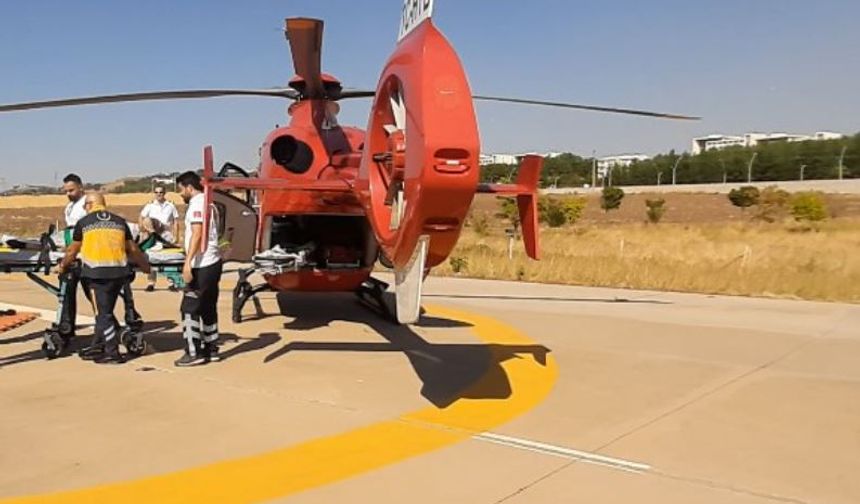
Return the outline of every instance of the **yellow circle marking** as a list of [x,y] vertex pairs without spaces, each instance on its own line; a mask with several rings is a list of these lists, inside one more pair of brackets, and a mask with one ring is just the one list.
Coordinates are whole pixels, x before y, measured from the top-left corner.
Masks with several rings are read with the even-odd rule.
[[463,397],[444,409],[431,407],[406,414],[396,419],[385,421],[329,437],[321,438],[259,455],[225,461],[162,475],[83,489],[0,500],[0,504],[23,503],[160,503],[216,502],[221,503],[254,503],[282,497],[357,475],[456,443],[506,422],[535,407],[549,394],[558,374],[556,363],[547,351],[518,331],[493,319],[447,308],[431,307],[429,313],[468,323],[481,340],[490,345],[493,360],[502,367],[510,383],[511,395],[503,399],[472,399],[492,385],[495,378],[487,373],[464,391]]

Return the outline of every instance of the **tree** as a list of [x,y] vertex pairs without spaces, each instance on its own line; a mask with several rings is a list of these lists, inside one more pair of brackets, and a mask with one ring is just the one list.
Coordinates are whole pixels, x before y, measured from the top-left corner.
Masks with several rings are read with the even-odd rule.
[[625,193],[620,187],[608,186],[603,189],[601,197],[601,206],[607,213],[611,210],[619,208],[624,197]]
[[[842,139],[798,141],[772,141],[761,143],[754,147],[735,146],[717,150],[706,151],[694,156],[687,153],[677,153],[671,151],[615,169],[612,174],[613,185],[652,185],[656,183],[658,173],[663,172],[662,183],[669,183],[672,167],[677,163],[677,183],[709,183],[722,182],[724,175],[727,182],[746,182],[750,158],[756,153],[753,175],[755,180],[795,180],[799,178],[799,166],[804,165],[804,179],[819,179],[836,178],[841,157],[845,178],[860,177],[860,133]],[[591,182],[593,159],[567,153],[545,159],[541,177],[541,186],[575,187]],[[481,165],[481,182],[497,183],[510,180],[516,173],[516,165]]]
[[743,210],[758,203],[760,195],[759,190],[753,186],[744,186],[739,188],[731,190],[728,194],[728,198],[734,206],[740,207]]
[[775,221],[783,211],[790,199],[790,195],[787,191],[777,188],[777,186],[768,186],[760,192],[756,205],[757,209],[756,213],[753,217],[753,219],[770,223]]
[[651,223],[656,224],[661,220],[666,210],[664,206],[665,200],[661,198],[657,199],[646,199],[646,205],[647,209],[646,214],[648,219]]
[[[501,208],[500,212],[496,214],[496,216],[505,220],[506,220],[515,231],[519,229],[520,222],[518,206],[516,201],[514,198],[506,197],[499,197],[501,204]],[[540,208],[539,210],[539,216],[540,214]]]
[[794,195],[791,200],[791,213],[797,222],[818,222],[826,219],[828,216],[827,208],[820,194],[816,192],[802,192]]

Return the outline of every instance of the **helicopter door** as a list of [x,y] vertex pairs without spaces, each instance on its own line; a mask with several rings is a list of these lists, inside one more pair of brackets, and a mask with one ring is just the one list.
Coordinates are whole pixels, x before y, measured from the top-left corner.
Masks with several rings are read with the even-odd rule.
[[218,190],[212,190],[212,207],[218,231],[219,241],[224,244],[223,260],[244,262],[250,261],[255,253],[258,224],[258,216],[256,211],[246,202],[226,192]]

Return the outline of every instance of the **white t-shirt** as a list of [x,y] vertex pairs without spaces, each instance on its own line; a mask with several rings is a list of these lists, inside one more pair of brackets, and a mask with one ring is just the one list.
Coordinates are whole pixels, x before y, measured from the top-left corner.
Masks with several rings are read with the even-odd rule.
[[166,228],[161,236],[168,241],[173,242],[174,238],[172,231],[172,226],[179,216],[177,209],[172,202],[165,200],[162,204],[156,200],[145,205],[142,210],[140,216],[143,218],[150,218],[158,221]]
[[87,212],[84,207],[86,198],[82,196],[76,201],[68,203],[65,208],[64,214],[67,227],[74,227],[80,219],[86,216]]
[[[220,252],[218,246],[217,226],[216,221],[213,215],[210,221],[206,250],[199,254],[191,261],[192,268],[201,268],[210,266],[220,261]],[[205,214],[205,199],[203,194],[196,194],[189,202],[185,218],[185,228],[184,247],[187,252],[190,248],[190,244],[192,233],[192,225],[197,223],[202,224]]]

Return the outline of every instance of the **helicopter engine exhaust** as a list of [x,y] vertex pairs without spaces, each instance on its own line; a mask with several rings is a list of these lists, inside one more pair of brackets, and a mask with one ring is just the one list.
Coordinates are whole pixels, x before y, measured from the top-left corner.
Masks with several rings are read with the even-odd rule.
[[270,150],[270,154],[275,163],[284,168],[288,171],[295,174],[301,174],[307,172],[313,164],[314,158],[313,151],[309,145],[291,135],[284,135],[277,138],[271,143]]

